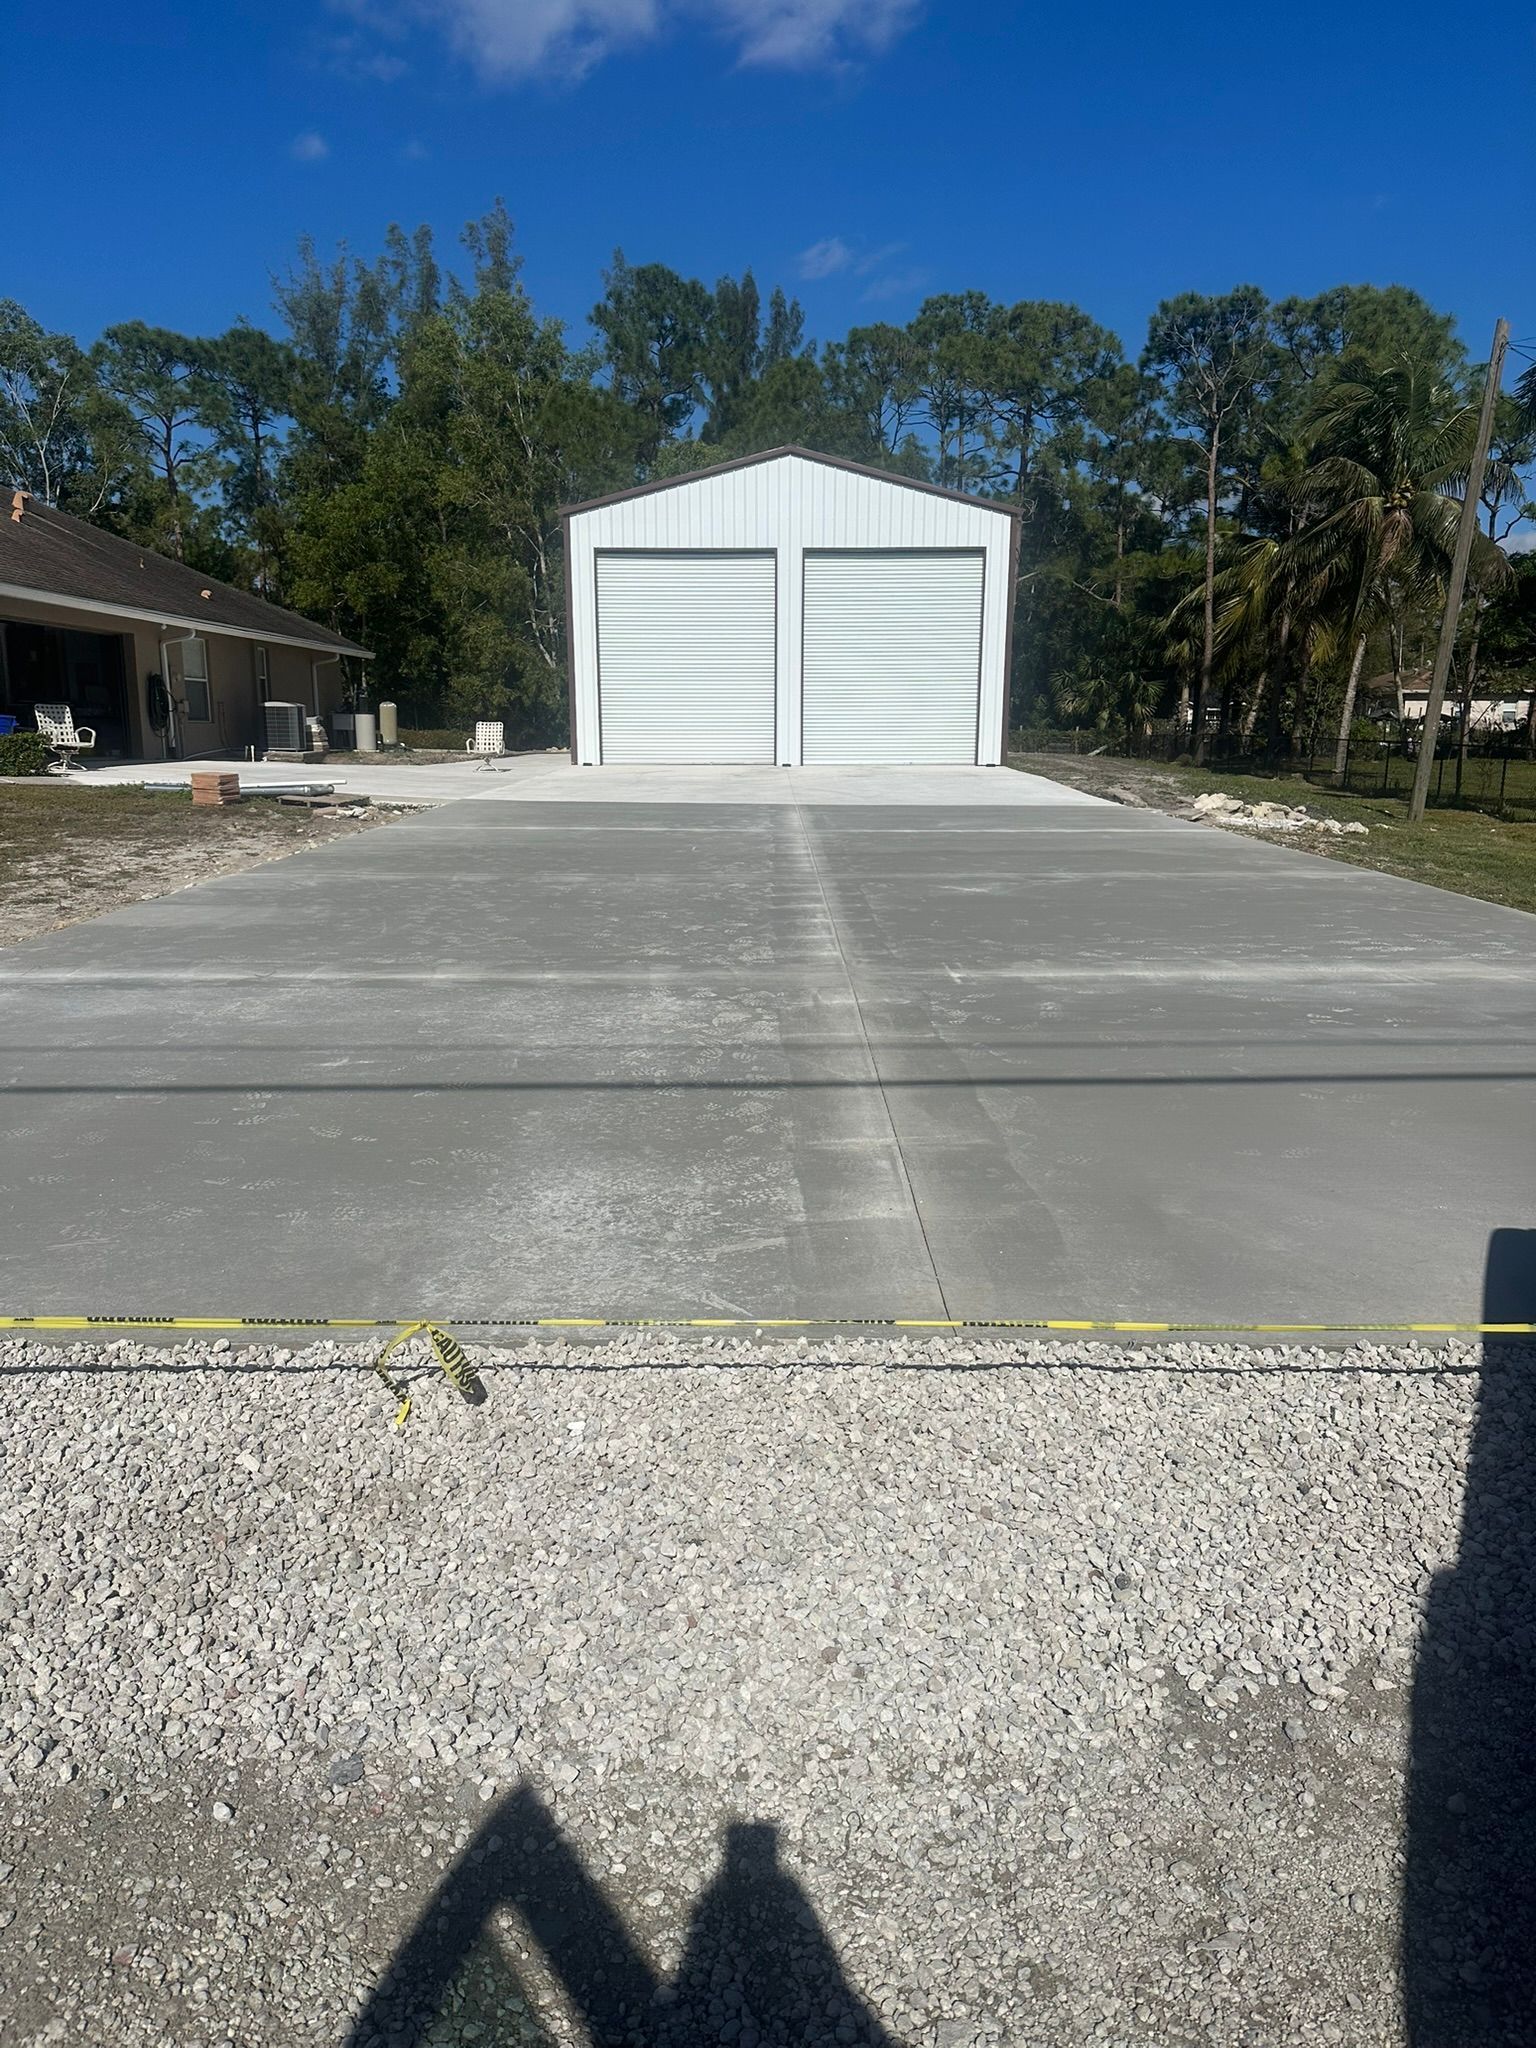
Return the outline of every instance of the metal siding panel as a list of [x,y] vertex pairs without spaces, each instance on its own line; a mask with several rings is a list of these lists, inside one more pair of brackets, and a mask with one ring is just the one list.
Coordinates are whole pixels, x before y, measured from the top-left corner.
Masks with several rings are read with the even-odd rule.
[[815,532],[818,522],[813,478],[801,462],[779,465],[776,514],[783,538],[780,560],[782,649],[789,665],[783,684],[783,700],[786,706],[786,723],[782,733],[781,760],[799,761],[799,676],[802,555],[808,533]]
[[781,658],[779,760],[788,765],[800,761],[799,704],[800,664],[801,558],[806,525],[812,517],[805,463],[787,461],[772,465],[768,480],[775,530],[779,538],[779,625]]
[[571,654],[575,735],[578,762],[589,764],[597,760],[596,664],[594,638],[595,615],[592,598],[592,564],[591,529],[594,515],[579,515],[571,518],[566,573],[569,585],[572,640]]
[[772,554],[718,553],[604,553],[597,558],[598,651],[603,762],[612,765],[651,763],[772,763],[775,754],[775,563]]
[[803,686],[803,759],[808,763],[973,763],[977,758],[984,560],[981,552],[888,551],[807,553],[804,562]]
[[1000,737],[1004,714],[1010,614],[1013,601],[1014,563],[1012,544],[1015,525],[1010,520],[1006,531],[997,532],[997,521],[988,537],[983,644],[980,763],[994,766],[1002,760]]

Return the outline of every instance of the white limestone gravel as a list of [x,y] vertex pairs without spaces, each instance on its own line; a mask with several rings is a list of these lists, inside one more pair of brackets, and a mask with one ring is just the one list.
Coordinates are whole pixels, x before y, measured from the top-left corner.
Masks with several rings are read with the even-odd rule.
[[[1530,1351],[1482,1368],[1474,1347],[1069,1346],[977,1337],[692,1344],[639,1332],[607,1343],[475,1350],[491,1395],[472,1409],[422,1365],[409,1424],[347,1349],[5,1343],[0,1612],[0,2004],[15,2042],[189,2043],[735,2042],[1384,2044],[1406,2041],[1401,1954],[1410,1691],[1427,1611],[1440,1664],[1530,1688],[1536,1633],[1510,1589],[1536,1583],[1536,1532],[1514,1488],[1478,1537],[1485,1578],[1454,1588],[1469,1452],[1495,1382],[1511,1442],[1528,1421]],[[1446,2042],[1516,2041],[1496,1933],[1465,1914],[1442,1929],[1415,1997],[1459,2001]],[[593,1960],[592,1903],[571,1890],[578,1862],[629,1932],[638,1974]],[[422,1922],[453,1951],[433,1989],[420,1947],[389,1969]],[[1474,1826],[1482,1788],[1456,1779],[1450,1825]]]

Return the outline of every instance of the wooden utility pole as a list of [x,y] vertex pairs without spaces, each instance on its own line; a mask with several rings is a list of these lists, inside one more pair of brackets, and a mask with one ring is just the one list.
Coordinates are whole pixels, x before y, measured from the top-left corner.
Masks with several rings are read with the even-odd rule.
[[1410,824],[1423,820],[1445,692],[1454,649],[1469,558],[1478,523],[1482,486],[1509,337],[1509,323],[1501,317],[1496,324],[1485,384],[1476,442],[1467,478],[1437,650],[1433,668],[1408,815]]

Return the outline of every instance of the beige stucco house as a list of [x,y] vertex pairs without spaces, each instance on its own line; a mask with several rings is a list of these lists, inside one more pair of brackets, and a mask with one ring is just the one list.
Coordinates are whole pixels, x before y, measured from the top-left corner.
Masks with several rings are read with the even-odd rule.
[[298,704],[326,719],[344,704],[345,663],[369,659],[368,652],[329,629],[57,510],[20,490],[0,499],[0,708],[29,729],[36,703],[69,703],[77,724],[93,727],[98,736],[95,759],[228,757],[265,744],[261,705],[268,700]]

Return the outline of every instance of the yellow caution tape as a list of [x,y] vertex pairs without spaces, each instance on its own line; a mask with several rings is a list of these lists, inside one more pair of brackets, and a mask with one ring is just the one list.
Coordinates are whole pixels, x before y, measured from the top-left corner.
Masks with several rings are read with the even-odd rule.
[[845,1329],[994,1330],[1243,1335],[1404,1335],[1409,1334],[1536,1335],[1536,1322],[1263,1322],[1075,1319],[1003,1317],[927,1318],[840,1316],[789,1318],[758,1317],[472,1316],[413,1321],[394,1317],[365,1318],[109,1316],[100,1315],[0,1316],[0,1329],[89,1332],[114,1329],[310,1331],[391,1329],[399,1332],[381,1357],[411,1336],[426,1334],[445,1373],[470,1401],[478,1398],[461,1380],[460,1373],[474,1374],[455,1339],[448,1334],[449,1325],[471,1330],[593,1329],[720,1330]]
[[411,1398],[408,1392],[390,1377],[385,1364],[393,1352],[419,1335],[425,1335],[438,1362],[453,1387],[472,1405],[484,1404],[486,1391],[462,1347],[448,1331],[431,1321],[418,1321],[401,1327],[373,1362],[373,1368],[400,1403],[393,1426],[396,1430],[402,1429],[410,1413]]
[[373,1367],[387,1390],[397,1401],[397,1409],[391,1426],[397,1431],[402,1431],[411,1411],[412,1399],[409,1390],[389,1374],[384,1362],[393,1343],[381,1355],[372,1361]]
[[[453,1318],[463,1327],[479,1330],[753,1330],[859,1329],[1252,1336],[1361,1335],[1536,1336],[1536,1322],[1425,1322],[1379,1323],[1214,1322],[1039,1318],[952,1318],[548,1317]],[[471,1406],[484,1403],[487,1390],[459,1342],[442,1320],[392,1318],[220,1317],[90,1315],[0,1316],[0,1329],[98,1333],[112,1330],[207,1331],[393,1331],[391,1338],[369,1363],[397,1404],[392,1426],[401,1431],[412,1412],[412,1393],[387,1370],[390,1356],[417,1337],[424,1337],[447,1379]]]
[[247,1329],[283,1330],[303,1328],[332,1329],[370,1329],[398,1327],[404,1320],[396,1317],[347,1319],[286,1317],[185,1317],[102,1315],[56,1315],[52,1316],[0,1316],[0,1328],[25,1328],[73,1330],[119,1327],[126,1328],[180,1328],[205,1331]]
[[408,1389],[390,1374],[386,1364],[392,1353],[415,1338],[424,1335],[444,1375],[470,1405],[482,1405],[487,1391],[459,1341],[443,1326],[427,1319],[405,1322],[397,1318],[351,1318],[55,1316],[35,1317],[0,1316],[0,1329],[28,1329],[52,1331],[122,1329],[170,1329],[194,1331],[257,1329],[266,1331],[335,1329],[358,1330],[392,1328],[396,1332],[370,1364],[398,1404],[392,1427],[402,1430],[410,1414],[413,1400]]

